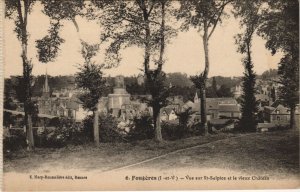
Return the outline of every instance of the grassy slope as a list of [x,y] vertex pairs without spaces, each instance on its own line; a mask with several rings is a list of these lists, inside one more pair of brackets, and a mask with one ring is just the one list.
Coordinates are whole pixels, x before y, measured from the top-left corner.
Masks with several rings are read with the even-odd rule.
[[297,175],[299,172],[299,137],[298,132],[286,131],[277,131],[279,132],[261,133],[255,133],[242,136],[235,134],[220,134],[207,137],[202,136],[189,138],[175,141],[167,141],[161,145],[151,140],[142,141],[134,143],[104,143],[98,148],[91,145],[77,146],[71,146],[59,149],[38,149],[35,153],[20,152],[11,154],[9,158],[5,158],[4,163],[4,172],[22,172],[37,171],[46,173],[56,169],[78,169],[82,171],[87,171],[96,170],[103,171],[123,166],[134,163],[179,149],[200,144],[209,143],[201,147],[180,152],[140,166],[159,169],[170,169],[178,167],[183,167],[198,168],[204,167],[219,168],[227,168],[235,170],[239,170],[248,173],[267,173],[270,175]]

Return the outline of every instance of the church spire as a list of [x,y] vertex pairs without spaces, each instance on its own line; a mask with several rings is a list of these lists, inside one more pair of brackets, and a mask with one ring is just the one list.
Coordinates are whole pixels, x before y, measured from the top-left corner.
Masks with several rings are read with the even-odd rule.
[[49,85],[48,82],[47,68],[46,67],[45,81],[43,88],[43,92],[45,93],[49,93],[50,91]]

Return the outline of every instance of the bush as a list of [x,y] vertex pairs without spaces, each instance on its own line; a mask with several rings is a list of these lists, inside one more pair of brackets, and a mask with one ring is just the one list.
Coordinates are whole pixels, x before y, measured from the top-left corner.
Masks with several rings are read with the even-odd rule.
[[118,122],[116,118],[112,116],[100,116],[99,121],[99,126],[100,141],[103,142],[120,142],[124,141],[124,139],[125,135],[122,132],[118,127]]
[[168,122],[162,122],[162,135],[164,139],[169,140],[174,140],[182,138],[187,135],[187,131],[188,132],[184,127],[177,124],[172,123]]
[[35,139],[36,143],[36,146],[43,147],[62,147],[67,145],[68,144],[74,144],[76,145],[85,143],[89,141],[88,137],[82,132],[82,125],[80,124],[74,123],[76,122],[72,119],[64,118],[60,118],[56,125],[58,126],[53,129],[48,129],[44,130],[41,134],[37,134]]
[[151,116],[142,116],[139,118],[135,117],[133,121],[133,125],[130,130],[127,136],[128,140],[134,141],[139,140],[151,139],[154,138],[154,131],[153,121]]
[[[100,142],[119,142],[124,141],[124,135],[123,135],[121,130],[119,130],[118,126],[118,122],[116,118],[112,116],[100,116],[99,121],[99,132]],[[93,115],[89,115],[84,119],[83,126],[83,133],[91,140],[89,141],[93,141],[94,136],[93,132]]]
[[89,141],[93,141],[93,115],[88,115],[88,117],[87,115],[83,121],[83,130],[82,130],[84,134],[85,135],[91,140]]
[[15,151],[17,150],[26,148],[27,144],[26,143],[26,137],[24,133],[22,134],[12,135],[8,137],[4,137],[3,140],[3,152],[6,153],[11,151]]

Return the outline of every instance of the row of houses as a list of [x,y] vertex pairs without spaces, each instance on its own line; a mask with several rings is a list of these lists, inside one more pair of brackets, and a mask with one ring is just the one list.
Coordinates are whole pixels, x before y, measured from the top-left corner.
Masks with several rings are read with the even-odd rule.
[[[228,118],[239,118],[241,114],[240,111],[240,106],[234,98],[207,98],[206,101],[206,106],[207,120],[209,121],[213,119]],[[201,108],[200,105],[200,100],[198,97],[197,93],[196,93],[193,101],[188,101],[184,103],[182,102],[175,102],[172,104],[162,109],[161,114],[161,120],[164,121],[170,121],[174,120],[178,118],[176,114],[176,113],[185,111],[186,110],[190,108],[192,113],[192,118],[196,121],[200,121]]]
[[[116,117],[121,121],[127,121],[139,116],[146,115],[152,115],[152,108],[148,106],[147,102],[151,99],[151,95],[130,95],[126,90],[123,76],[117,76],[115,79],[115,86],[112,93],[105,97],[100,98],[98,105],[98,110],[101,114],[106,115],[110,114]],[[72,94],[62,94],[58,93],[54,95],[50,95],[50,89],[48,83],[48,78],[46,73],[45,83],[43,87],[42,97],[32,99],[36,101],[40,115],[50,115],[56,117],[62,116],[72,118],[78,121],[82,121],[89,113],[83,109],[82,102],[78,99],[79,93],[72,92]],[[206,112],[208,121],[220,123],[222,119],[237,119],[241,117],[240,106],[235,98],[206,98]],[[199,122],[201,113],[200,100],[196,92],[193,101],[184,102],[181,96],[168,97],[169,105],[161,109],[161,121],[173,121],[178,119],[178,113],[191,109],[192,115],[191,119],[195,122]],[[287,124],[290,120],[290,111],[277,101],[274,102],[270,105],[269,97],[265,94],[262,93],[255,96],[258,101],[266,102],[264,105],[260,104],[260,110],[263,114],[264,123],[283,124]],[[299,105],[296,109],[296,115],[299,120]]]

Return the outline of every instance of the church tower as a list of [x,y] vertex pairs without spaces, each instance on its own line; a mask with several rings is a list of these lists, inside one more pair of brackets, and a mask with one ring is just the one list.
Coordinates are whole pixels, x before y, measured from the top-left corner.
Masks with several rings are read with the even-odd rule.
[[43,90],[42,97],[47,98],[51,97],[50,96],[50,90],[49,86],[48,81],[47,68],[46,70],[45,81],[43,86]]
[[48,78],[47,71],[46,69],[45,79],[44,86],[43,84],[42,96],[38,99],[39,113],[44,114],[52,115],[51,114],[51,110],[52,112],[51,107],[52,106],[50,95],[50,90],[48,82]]

